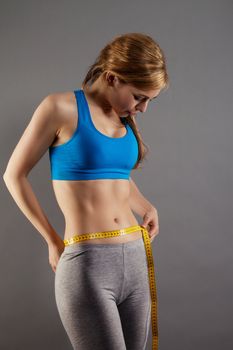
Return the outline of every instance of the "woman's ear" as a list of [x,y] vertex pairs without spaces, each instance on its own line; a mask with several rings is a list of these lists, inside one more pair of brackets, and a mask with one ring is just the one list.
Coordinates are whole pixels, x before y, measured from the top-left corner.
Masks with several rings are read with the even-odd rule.
[[117,82],[118,83],[119,80],[117,76],[115,76],[112,72],[108,71],[107,73],[106,71],[106,79],[108,83],[108,84],[113,85],[114,81],[116,85]]

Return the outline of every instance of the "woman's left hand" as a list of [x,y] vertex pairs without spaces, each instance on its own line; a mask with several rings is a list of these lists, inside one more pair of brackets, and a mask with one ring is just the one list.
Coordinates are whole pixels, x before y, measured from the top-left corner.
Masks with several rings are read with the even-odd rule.
[[[148,230],[150,240],[152,242],[159,231],[158,214],[157,210],[156,208],[152,206],[146,212],[143,217],[143,223],[140,225],[144,227]],[[147,229],[147,225],[148,227],[149,225],[149,229]]]

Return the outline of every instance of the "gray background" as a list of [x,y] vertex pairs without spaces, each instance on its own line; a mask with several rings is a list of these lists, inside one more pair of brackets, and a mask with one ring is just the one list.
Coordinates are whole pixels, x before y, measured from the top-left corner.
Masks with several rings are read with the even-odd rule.
[[[149,147],[150,153],[142,171],[132,171],[132,176],[142,193],[156,206],[159,216],[160,232],[153,242],[153,248],[158,297],[159,335],[160,350],[216,350],[233,349],[233,292],[232,273],[233,185],[232,148],[233,84],[232,63],[233,1],[136,1],[47,1],[1,2],[0,15],[1,63],[1,170],[3,174],[9,158],[38,104],[49,93],[79,89],[88,67],[93,62],[101,48],[116,35],[134,31],[147,33],[156,39],[166,54],[171,86],[156,101],[149,104],[146,114],[139,114],[137,120],[144,140]],[[47,244],[18,208],[2,180],[1,197],[1,227],[0,264],[1,268],[0,309],[0,348],[6,350],[25,349],[42,350],[69,350],[71,346],[59,318],[54,299],[54,274],[48,262]],[[51,223],[62,237],[64,228],[64,220],[56,202],[49,176],[49,159],[48,151],[28,176],[37,197]],[[146,347],[151,350],[151,329]]]

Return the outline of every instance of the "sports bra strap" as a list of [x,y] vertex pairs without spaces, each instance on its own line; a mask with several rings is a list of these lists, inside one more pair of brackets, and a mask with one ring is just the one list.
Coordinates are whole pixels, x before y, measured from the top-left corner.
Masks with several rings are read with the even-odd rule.
[[78,128],[81,127],[83,126],[81,125],[85,125],[85,127],[88,125],[90,125],[89,114],[88,107],[86,102],[85,97],[83,94],[83,92],[80,88],[79,90],[74,90],[74,92],[76,99],[78,115]]

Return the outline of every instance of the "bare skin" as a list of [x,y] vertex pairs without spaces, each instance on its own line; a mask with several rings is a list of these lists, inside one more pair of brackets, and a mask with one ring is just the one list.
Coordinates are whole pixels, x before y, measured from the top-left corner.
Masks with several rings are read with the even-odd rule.
[[[122,179],[97,179],[99,180],[66,181],[52,180],[53,187],[58,204],[65,218],[65,234],[64,239],[68,239],[76,234],[80,234],[121,229],[121,228],[139,224],[130,207],[129,201],[130,191],[130,181]],[[126,130],[119,117],[122,116],[122,112],[116,113],[108,103],[103,84],[99,79],[89,88],[83,88],[95,127],[102,133],[108,136],[117,138],[125,135]],[[65,116],[62,128],[57,138],[51,146],[55,146],[64,143],[70,139],[75,130],[78,117],[78,113],[74,94],[70,92],[61,96],[64,102]],[[84,242],[93,243],[122,243],[141,238],[142,234],[141,229],[136,232],[123,236],[100,239],[93,239]],[[98,105],[92,100],[92,96],[99,100],[100,105]],[[159,92],[153,90],[150,94],[151,98]],[[106,99],[101,100],[100,94]],[[128,107],[128,101],[123,105]],[[70,121],[69,126],[65,119]]]
[[[49,146],[56,146],[67,142],[72,136],[78,124],[78,112],[74,92],[66,92],[50,95],[49,101],[37,109],[34,117],[22,137],[12,155],[5,173],[5,182],[23,212],[46,239],[49,247],[49,259],[54,271],[60,255],[64,249],[64,244],[62,240],[53,230],[35,197],[26,178],[30,170],[47,150]],[[52,185],[57,202],[64,216],[65,222],[65,230],[63,239],[67,239],[75,235],[120,229],[139,224],[133,213],[132,206],[136,208],[141,216],[153,207],[144,197],[139,198],[136,194],[132,179],[128,180],[122,179],[97,179],[76,181],[52,180]],[[156,98],[160,91],[153,90],[146,92],[127,85],[122,85],[115,76],[108,73],[104,79],[98,78],[90,87],[83,89],[86,97],[94,125],[101,133],[114,138],[125,136],[126,130],[120,118],[129,113],[133,115],[138,111],[145,112],[149,99]],[[85,241],[85,243],[117,243],[122,243],[142,238],[142,232],[139,230],[133,233],[123,236]],[[134,93],[145,93],[148,97],[147,99],[135,100]]]

